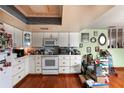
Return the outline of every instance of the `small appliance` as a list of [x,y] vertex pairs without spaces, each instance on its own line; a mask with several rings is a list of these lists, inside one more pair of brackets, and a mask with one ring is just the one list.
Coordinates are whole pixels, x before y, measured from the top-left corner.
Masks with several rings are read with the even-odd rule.
[[13,53],[17,53],[17,57],[23,57],[25,55],[24,50],[25,49],[13,49]]
[[57,40],[56,38],[45,38],[44,41],[44,46],[57,46],[58,45]]

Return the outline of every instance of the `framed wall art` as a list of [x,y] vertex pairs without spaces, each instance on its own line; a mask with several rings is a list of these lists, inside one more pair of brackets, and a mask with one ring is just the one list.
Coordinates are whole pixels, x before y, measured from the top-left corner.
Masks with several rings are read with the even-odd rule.
[[96,38],[94,37],[93,36],[90,40],[91,43],[95,43],[96,42]]
[[87,47],[86,49],[87,53],[91,53],[91,47]]
[[81,33],[81,42],[85,42],[83,43],[89,42],[89,33]]
[[94,36],[98,36],[98,31],[95,31],[93,32]]
[[99,46],[96,46],[95,48],[95,52],[99,52],[100,50]]

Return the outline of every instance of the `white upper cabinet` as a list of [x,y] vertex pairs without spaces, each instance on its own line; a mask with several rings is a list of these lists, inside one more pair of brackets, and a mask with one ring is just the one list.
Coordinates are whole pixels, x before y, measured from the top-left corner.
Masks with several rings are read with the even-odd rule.
[[15,28],[14,29],[14,47],[22,47],[24,45],[22,43],[23,31],[19,29]]
[[43,45],[43,33],[39,32],[33,32],[32,35],[32,47],[42,47]]
[[58,32],[44,32],[44,38],[58,38]]
[[52,38],[57,38],[58,40],[59,33],[57,32],[52,32],[51,35],[52,33]]
[[70,35],[69,39],[70,41],[70,47],[79,47],[80,40],[79,35],[81,35],[77,32],[71,32]]
[[52,38],[52,36],[51,32],[44,32],[43,35],[44,33],[44,38]]
[[68,47],[69,45],[69,33],[65,32],[64,34],[64,32],[60,32],[59,35],[59,40],[58,38],[59,42],[59,46],[64,47]]
[[19,29],[14,27],[7,24],[4,24],[4,28],[6,32],[12,34],[13,44],[14,47],[22,47],[23,46],[22,43],[23,31]]

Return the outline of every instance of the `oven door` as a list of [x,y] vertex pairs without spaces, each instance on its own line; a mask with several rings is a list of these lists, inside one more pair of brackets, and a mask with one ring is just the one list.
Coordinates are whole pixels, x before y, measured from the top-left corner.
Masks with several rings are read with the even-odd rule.
[[58,57],[44,57],[42,60],[42,68],[43,70],[47,70],[50,69],[48,70],[52,69],[50,70],[54,69],[58,69]]

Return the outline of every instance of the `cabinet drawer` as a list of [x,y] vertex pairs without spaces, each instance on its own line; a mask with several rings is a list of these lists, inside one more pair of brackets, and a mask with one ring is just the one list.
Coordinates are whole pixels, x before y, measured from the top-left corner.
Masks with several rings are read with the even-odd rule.
[[17,60],[16,58],[12,64],[13,66],[17,65],[21,63],[24,63],[24,59],[22,58],[17,58]]
[[71,55],[70,60],[81,60],[81,56],[77,55],[73,56],[72,57]]
[[68,60],[66,61],[70,60],[70,56],[62,55],[64,56],[59,56],[59,60]]
[[59,73],[70,73],[70,67],[59,67]]
[[59,66],[70,66],[70,61],[62,60],[59,61]]
[[79,66],[75,67],[70,67],[70,72],[73,73],[81,73],[81,67],[77,67]]
[[71,66],[81,66],[81,60],[71,60],[70,65]]
[[18,73],[23,70],[24,70],[24,65],[25,67],[24,63],[22,63],[18,65],[13,67],[12,70],[13,75],[17,74]]
[[33,61],[41,61],[41,56],[39,55],[33,55],[32,58]]
[[13,82],[12,80],[13,86],[17,84],[18,82],[24,78],[24,73],[26,72],[23,71],[21,72],[15,76],[13,76]]
[[36,55],[36,59],[39,60],[41,60],[41,56],[40,55]]
[[36,67],[35,72],[38,73],[42,73],[41,68],[42,67]]
[[36,61],[35,65],[41,67],[41,59],[40,61]]

